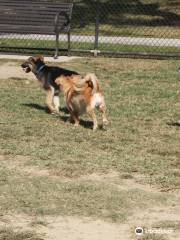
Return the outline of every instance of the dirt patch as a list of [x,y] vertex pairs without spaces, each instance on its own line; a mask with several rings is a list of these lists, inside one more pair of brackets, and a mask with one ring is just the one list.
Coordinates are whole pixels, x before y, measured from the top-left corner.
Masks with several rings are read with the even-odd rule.
[[[96,220],[96,221],[89,218],[65,217],[44,217],[38,218],[25,215],[19,215],[13,216],[7,215],[0,218],[0,227],[10,227],[17,231],[32,231],[34,230],[46,240],[80,240],[78,239],[87,240],[110,240],[108,239],[115,240],[119,240],[119,236],[123,236],[123,240],[130,239],[128,235],[129,230],[127,225],[123,224],[123,225],[104,222],[105,221]],[[44,222],[46,226],[42,225],[43,221]],[[35,226],[35,221],[37,223]]]
[[5,62],[7,63],[0,64],[1,79],[15,78],[26,79],[30,79],[28,80],[35,79],[34,75],[32,73],[26,74],[22,69],[20,66],[20,64],[13,62]]
[[112,171],[106,174],[100,174],[94,173],[90,175],[80,177],[80,180],[92,181],[101,182],[106,184],[108,183],[113,185],[117,187],[121,190],[126,190],[139,189],[143,191],[155,193],[160,193],[160,189],[153,187],[149,184],[145,184],[144,181],[144,175],[137,174],[129,175],[128,178],[124,178],[125,175],[121,174],[121,176],[118,172]]
[[48,235],[47,239],[57,240],[60,236],[62,240],[75,240],[79,239],[94,240],[110,240],[108,239],[115,240],[119,240],[120,236],[124,235],[123,236],[123,239],[127,239],[129,238],[128,233],[128,227],[127,225],[123,225],[113,224],[105,222],[98,220],[99,221],[94,221],[89,219],[83,218],[65,217],[67,218],[57,218],[54,223],[49,224],[49,228]]
[[50,172],[48,170],[44,169],[40,169],[36,166],[26,166],[27,162],[31,160],[30,159],[28,156],[15,155],[17,156],[6,156],[0,155],[0,161],[2,165],[3,165],[10,170],[16,170],[22,173],[27,176],[32,177],[36,176],[37,177],[46,176],[50,176]]
[[[62,216],[54,217],[45,216],[41,217],[24,215],[6,215],[0,217],[0,227],[10,227],[17,231],[35,231],[38,235],[42,236],[46,240],[80,240],[78,239],[87,240],[119,240],[121,237],[124,240],[130,240],[135,239],[134,231],[135,227],[140,226],[144,227],[151,230],[153,225],[154,227],[156,222],[168,219],[168,220],[173,221],[179,221],[178,215],[174,213],[165,212],[165,209],[154,208],[140,212],[138,214],[133,215],[131,219],[124,224],[119,224],[106,222],[101,220],[94,220],[90,218],[83,218],[68,216],[70,217],[60,217]],[[173,228],[171,233],[167,236],[169,240],[176,240],[180,238],[180,231]]]

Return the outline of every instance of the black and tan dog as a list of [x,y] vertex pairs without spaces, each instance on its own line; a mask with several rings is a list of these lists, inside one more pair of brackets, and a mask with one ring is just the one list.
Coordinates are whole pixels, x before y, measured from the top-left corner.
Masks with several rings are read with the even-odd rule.
[[59,113],[59,106],[60,108],[59,99],[59,95],[60,89],[58,85],[57,85],[55,81],[58,77],[62,76],[67,77],[80,76],[77,72],[64,69],[59,67],[53,66],[48,66],[44,63],[44,59],[43,56],[38,56],[36,57],[29,57],[21,66],[26,73],[28,73],[31,71],[35,74],[36,78],[40,81],[43,87],[46,92],[46,104],[51,114],[52,113]]

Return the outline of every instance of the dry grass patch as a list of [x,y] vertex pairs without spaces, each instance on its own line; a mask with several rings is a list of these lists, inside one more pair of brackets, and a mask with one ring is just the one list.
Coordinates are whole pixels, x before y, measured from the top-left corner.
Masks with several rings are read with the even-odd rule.
[[[89,72],[95,72],[99,77],[105,93],[110,124],[106,131],[99,129],[94,133],[91,129],[91,123],[86,115],[82,117],[82,125],[78,128],[64,121],[68,118],[68,113],[65,111],[63,97],[61,97],[61,116],[47,114],[44,104],[44,93],[35,79],[24,79],[24,73],[9,79],[1,79],[0,84],[0,147],[1,162],[0,173],[0,215],[25,213],[31,216],[62,216],[89,217],[119,223],[128,224],[128,229],[135,225],[139,218],[139,223],[144,223],[144,213],[148,213],[147,223],[154,223],[153,216],[163,215],[160,211],[150,214],[156,207],[169,213],[163,218],[176,221],[179,199],[180,166],[179,161],[180,152],[179,145],[179,94],[180,85],[178,68],[180,61],[164,61],[148,60],[88,58],[59,64],[61,66],[84,73]],[[20,62],[15,62],[13,66],[19,68]],[[156,236],[147,236],[147,239],[157,239]],[[7,66],[3,64],[3,68],[11,67],[8,62]],[[157,222],[163,220],[158,218]],[[176,192],[171,191],[176,188]]]
[[26,239],[31,240],[43,240],[43,238],[39,237],[34,233],[32,232],[18,232],[11,230],[13,229],[7,228],[2,228],[4,229],[0,229],[0,239],[3,240],[28,240]]

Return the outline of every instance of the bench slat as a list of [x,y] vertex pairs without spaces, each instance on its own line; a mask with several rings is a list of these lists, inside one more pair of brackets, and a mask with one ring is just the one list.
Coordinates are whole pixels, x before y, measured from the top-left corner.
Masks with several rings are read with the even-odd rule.
[[31,8],[33,9],[25,8],[17,8],[19,9],[11,8],[1,8],[1,7],[0,5],[0,10],[3,15],[9,14],[11,13],[15,14],[16,13],[23,14],[25,13],[30,14],[35,12],[39,13],[38,12],[45,15],[47,14],[48,15],[54,15],[58,12],[63,11],[67,13],[68,14],[70,14],[71,11],[69,9],[61,8],[50,9],[40,8],[42,9],[38,8],[35,9]]
[[[47,34],[54,35],[55,33],[53,28],[52,27],[44,26],[38,26],[28,25],[30,26],[24,25],[15,25],[17,26],[12,26],[11,29],[11,33],[15,33],[32,34]],[[0,24],[0,32],[7,33],[9,33],[10,32],[8,28],[8,25],[4,24]],[[67,32],[67,28],[65,28],[65,29],[60,32],[64,32],[63,33]]]
[[[32,21],[39,22],[52,22],[54,23],[55,16],[52,17],[47,15],[45,19],[44,16],[45,15],[31,15],[27,16],[25,15],[21,16],[17,15],[5,16],[0,14],[0,21],[7,22],[5,21],[11,22],[13,21],[12,25],[13,24],[14,24],[19,21],[32,22],[30,21],[34,22]],[[60,15],[59,18],[59,22],[66,22],[65,17]]]
[[6,1],[8,0],[0,0],[0,4],[10,4],[14,5],[12,4],[17,5],[33,5],[31,4],[37,5],[41,5],[43,4],[44,6],[48,5],[53,6],[51,5],[56,6],[65,6],[72,7],[73,5],[72,1],[71,3],[65,3],[57,1],[51,1],[35,0],[10,0]]
[[0,3],[1,8],[5,8],[18,9],[23,9],[28,8],[26,9],[31,9],[35,10],[36,8],[39,9],[56,10],[58,8],[66,10],[70,10],[72,7],[68,5],[63,5],[59,4],[54,6],[52,1],[51,5],[44,5],[44,3],[38,4],[32,4],[34,3],[28,4],[27,3],[21,4],[11,4],[8,2],[7,2],[4,4],[3,5],[0,0]]
[[26,10],[33,11],[38,11],[36,10],[41,11],[47,12],[50,11],[58,11],[59,8],[61,11],[65,11],[70,12],[71,9],[67,7],[55,6],[57,7],[48,7],[42,6],[42,5],[37,7],[32,5],[30,6],[22,6],[24,5],[16,6],[2,6],[0,3],[1,11],[2,9],[7,10],[5,9],[10,10],[14,10],[12,11],[18,10],[22,10],[22,11]]

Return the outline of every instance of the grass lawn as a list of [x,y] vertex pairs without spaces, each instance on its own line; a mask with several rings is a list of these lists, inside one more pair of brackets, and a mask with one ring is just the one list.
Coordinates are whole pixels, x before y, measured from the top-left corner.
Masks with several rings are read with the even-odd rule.
[[[122,36],[143,37],[176,38],[180,37],[179,23],[178,25],[179,19],[180,9],[178,0],[169,1],[167,0],[140,0],[142,1],[124,0],[118,1],[100,0],[100,35],[105,36]],[[74,5],[73,18],[72,24],[73,26],[73,33],[83,35],[94,35],[95,15],[95,7],[92,1],[81,1],[77,0],[78,3]]]
[[[47,114],[44,104],[44,93],[39,84],[35,79],[28,80],[21,76],[5,79],[0,79],[0,174],[0,216],[7,215],[25,214],[29,216],[68,216],[89,217],[119,224],[125,224],[132,216],[136,217],[136,212],[155,207],[162,209],[177,208],[180,199],[180,195],[174,193],[180,188],[180,151],[179,138],[180,116],[179,94],[180,84],[180,73],[176,71],[180,64],[180,61],[136,60],[131,59],[99,58],[83,58],[58,65],[83,73],[94,72],[98,75],[104,90],[110,124],[106,130],[99,129],[95,132],[91,130],[92,125],[87,115],[82,116],[82,124],[78,129],[65,121],[69,115],[64,109],[65,103],[61,95],[61,116]],[[6,60],[1,60],[0,64],[8,68],[12,64],[19,69],[20,62],[10,62]],[[171,219],[159,219],[158,223],[152,218],[152,223],[158,227],[167,225],[163,221]],[[0,239],[9,239],[2,236],[12,231],[3,229],[0,234]],[[172,220],[170,226],[179,226],[180,222]],[[143,239],[161,239],[156,236],[147,236]],[[40,239],[29,233],[33,237],[28,239]],[[11,239],[24,239],[20,234],[18,238]]]
[[[113,52],[116,53],[128,53],[132,54],[135,53],[164,54],[162,55],[171,54],[175,54],[179,53],[179,47],[169,47],[155,46],[137,45],[133,45],[105,43],[99,43],[98,48],[101,51],[111,51],[113,56]],[[0,48],[3,52],[3,48],[6,47],[8,50],[8,47],[20,47],[20,49],[14,49],[15,52],[22,53],[29,51],[28,50],[24,50],[21,48],[42,48],[47,49],[45,48],[53,49],[48,52],[48,50],[41,50],[41,53],[44,54],[50,53],[50,51],[54,53],[55,45],[55,41],[45,40],[20,39],[14,39],[7,38],[3,39],[0,39]],[[71,46],[72,52],[75,48],[75,50],[93,50],[94,48],[94,43],[73,42],[72,41]],[[67,42],[61,42],[59,43],[60,49],[67,49]]]

